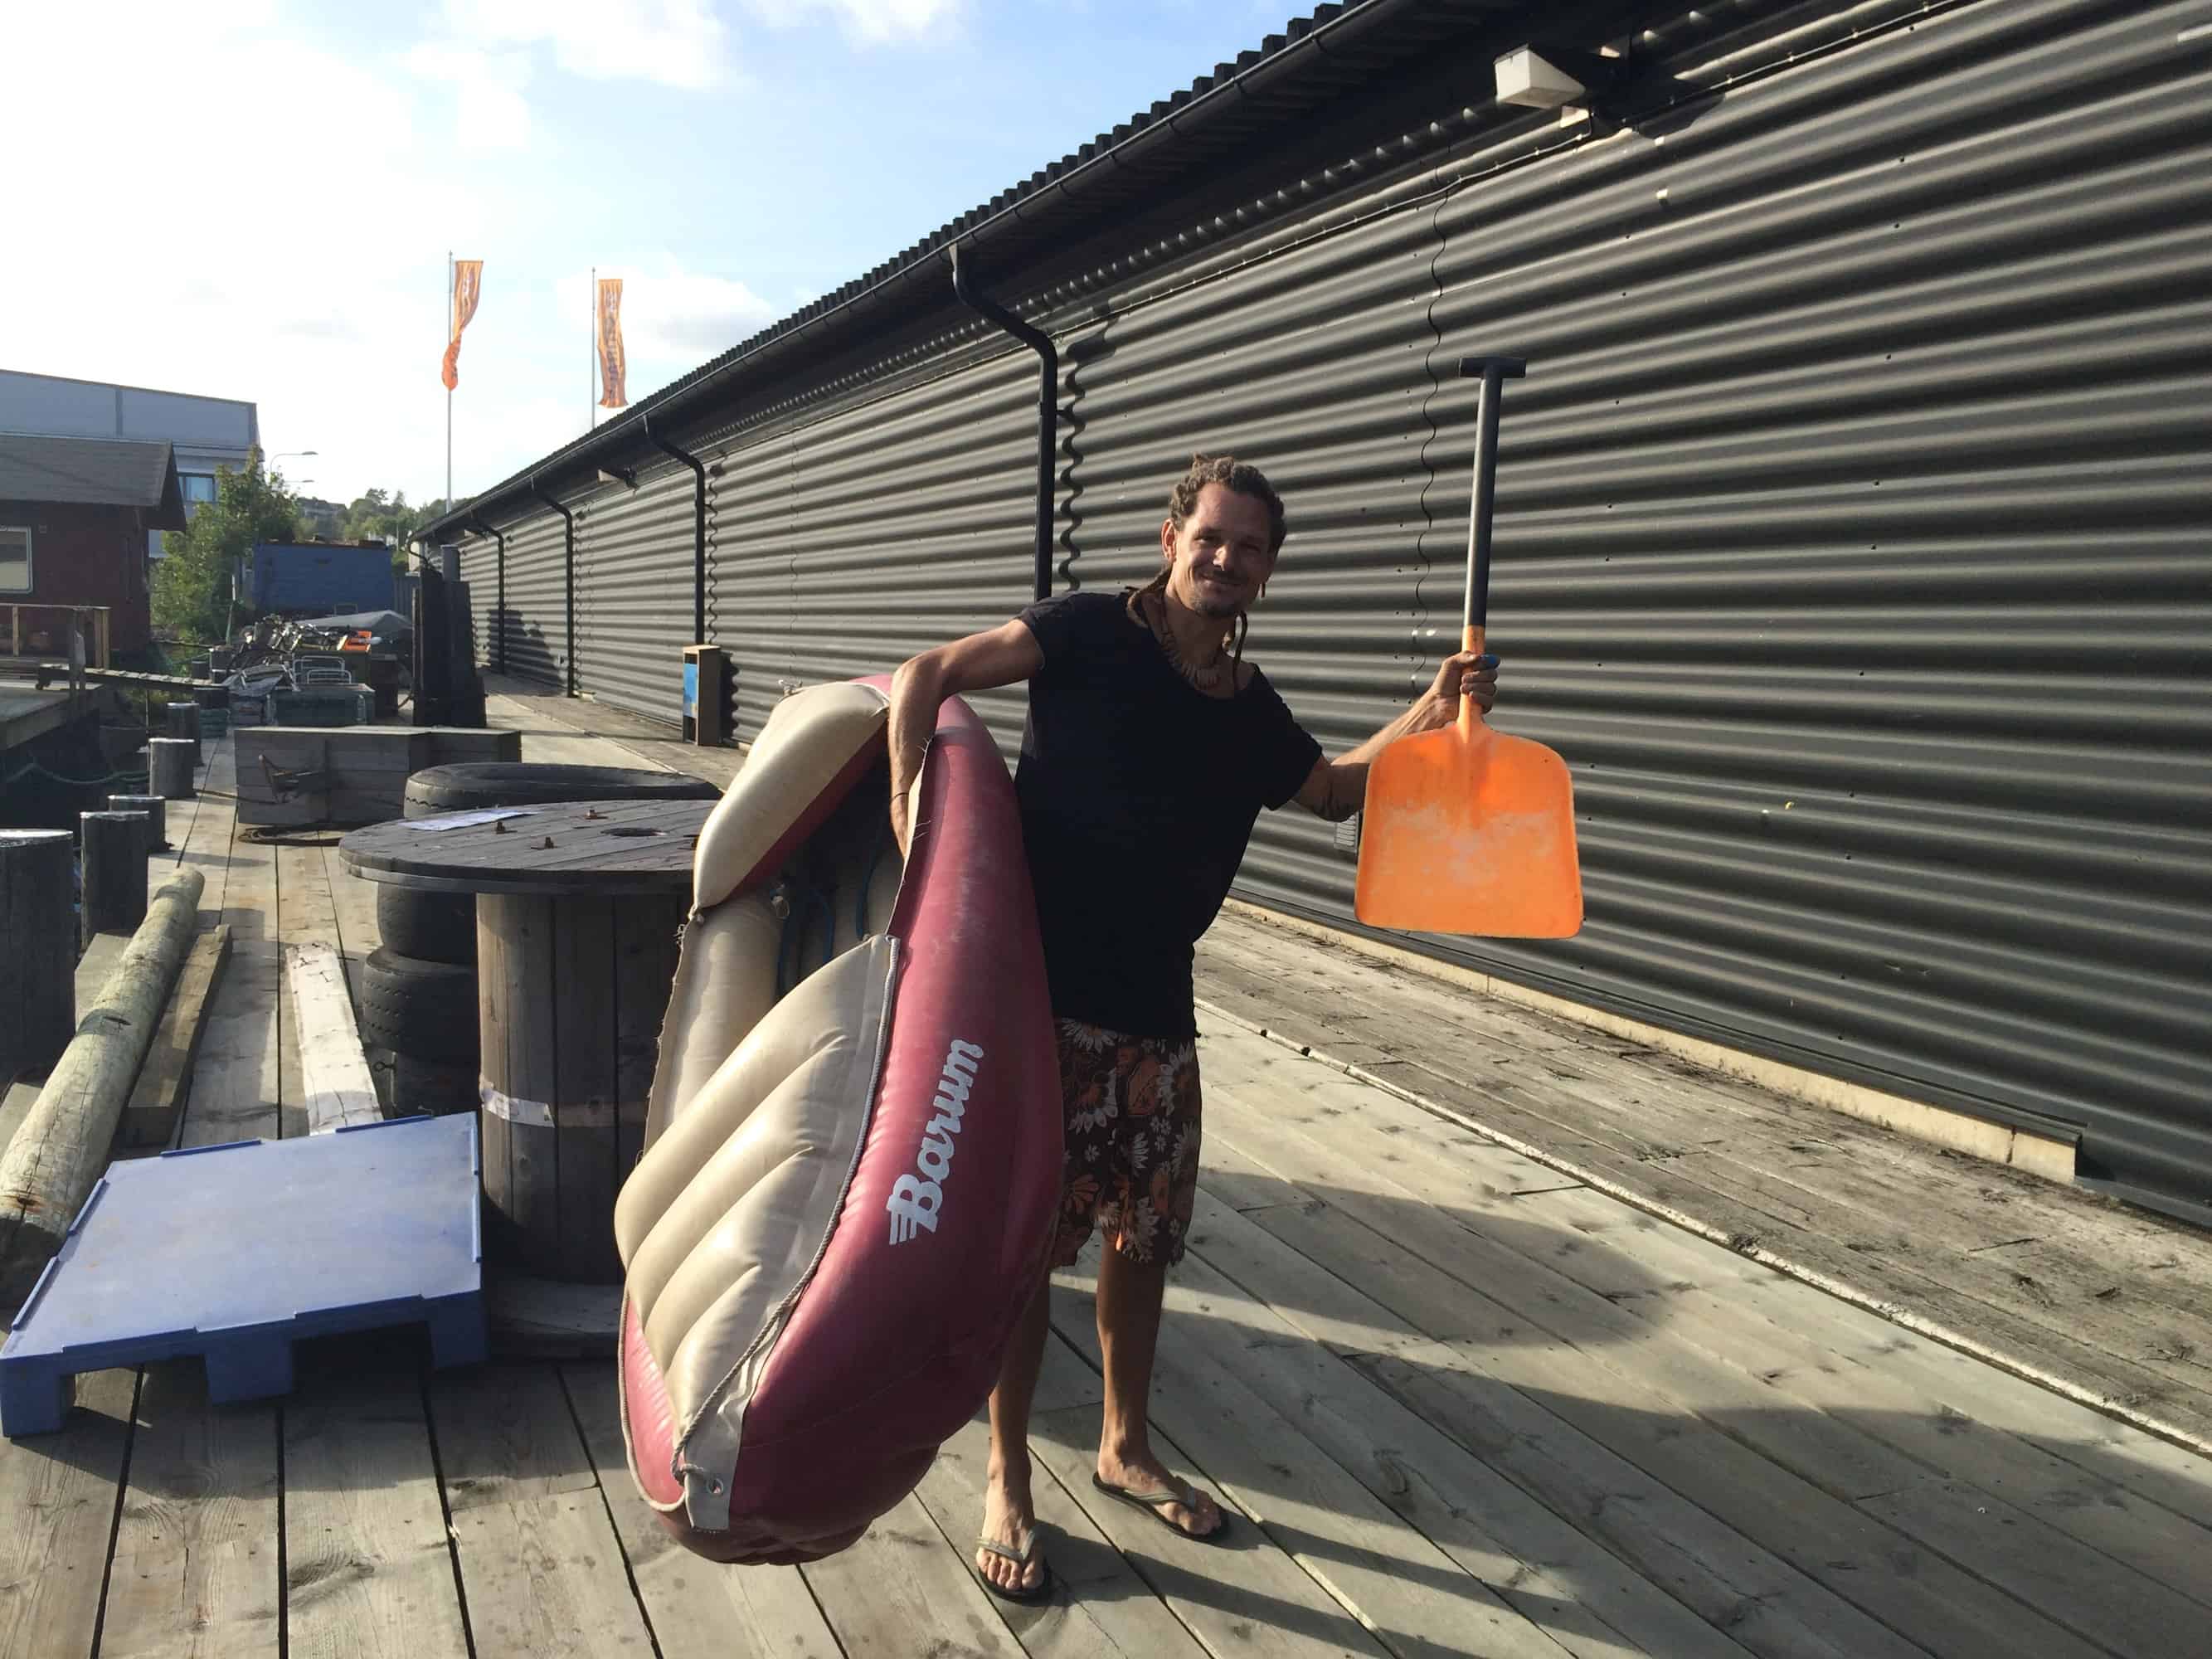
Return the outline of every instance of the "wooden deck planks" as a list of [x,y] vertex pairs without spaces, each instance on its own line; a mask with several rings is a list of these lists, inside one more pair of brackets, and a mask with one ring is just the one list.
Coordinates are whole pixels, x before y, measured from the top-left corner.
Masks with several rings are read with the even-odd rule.
[[908,1659],[920,1653],[950,1659],[1011,1658],[1021,1650],[991,1598],[939,1529],[919,1498],[910,1493],[846,1551],[798,1569],[848,1659]]
[[[1561,1659],[1567,1649],[1500,1600],[1493,1589],[1399,1516],[1237,1375],[1245,1349],[1269,1339],[1218,1324],[1202,1304],[1177,1291],[1164,1321],[1152,1410],[1152,1419],[1199,1463],[1220,1495],[1256,1526],[1328,1595],[1395,1652],[1446,1652],[1462,1641],[1499,1659]],[[1085,1297],[1060,1304],[1070,1339],[1094,1345]]]
[[386,1355],[380,1362],[303,1368],[301,1386],[283,1407],[286,1618],[289,1659],[466,1659],[469,1649],[433,1449],[411,1355]]
[[197,938],[189,949],[118,1123],[116,1146],[145,1152],[175,1144],[198,1053],[206,1029],[208,1012],[231,949],[228,927],[219,923]]
[[[1340,966],[1344,983],[1239,962],[1209,941],[1200,973],[1204,994],[1226,998],[1227,1015],[1285,1034],[1342,1064],[1360,1064],[1389,1083],[1658,1211],[1780,1257],[1799,1273],[1854,1290],[1875,1304],[1904,1311],[1983,1352],[2014,1356],[2022,1367],[2115,1409],[2142,1412],[2189,1437],[2212,1440],[2212,1393],[2196,1380],[2212,1374],[2143,1353],[2132,1310],[2123,1319],[2086,1294],[2064,1310],[2030,1294],[1962,1249],[1926,1254],[1901,1241],[1893,1217],[1935,1204],[1927,1194],[1961,1185],[1956,1162],[1932,1154],[1919,1193],[1902,1186],[1883,1224],[1703,1146],[1655,1108],[1648,1121],[1596,1115],[1522,1050],[1456,1048],[1421,1000],[1437,993],[1411,974],[1389,976],[1390,995],[1407,980],[1408,1005],[1397,1023],[1358,1009],[1356,987],[1382,971],[1356,962]],[[1823,1135],[1867,1132],[1850,1120],[1807,1106],[1801,1126]],[[1751,1135],[1736,1120],[1716,1119],[1697,1133],[1741,1149]],[[2124,1215],[2112,1218],[2122,1231],[2167,1232],[2162,1222]],[[2050,1198],[2096,1209],[2099,1202],[2051,1188]],[[1967,1165],[1996,1179],[2026,1180],[1997,1166]],[[1396,1053],[1376,1050],[1370,1038],[1395,1032]],[[1385,1057],[1360,1062],[1346,1051],[1357,1046]],[[1639,1077],[1621,1083],[1629,1096],[1646,1086]]]
[[[1571,1228],[1522,1251],[1484,1245],[1475,1221],[1453,1234],[1415,1233],[1399,1208],[1377,1206],[1354,1192],[1318,1185],[1329,1204],[1318,1212],[1291,1206],[1251,1212],[1254,1222],[1390,1304],[1416,1326],[1476,1326],[1431,1347],[1382,1354],[1363,1367],[1426,1414],[1527,1435],[1510,1401],[1471,1376],[1507,1384],[1665,1485],[1769,1546],[1805,1573],[1909,1634],[1941,1638],[1937,1651],[1966,1653],[2002,1638],[2049,1652],[2064,1650],[2056,1629],[1960,1575],[1942,1559],[1947,1553],[1978,1577],[1999,1570],[1965,1540],[1911,1529],[1928,1555],[1864,1531],[1850,1518],[1850,1504],[1931,1483],[1933,1470],[1844,1422],[1791,1405],[1747,1372],[1718,1364],[1594,1292],[1577,1298],[1542,1258],[1589,1249]],[[1231,1134],[1267,1135],[1263,1158],[1285,1176],[1322,1184],[1331,1170],[1382,1157],[1387,1138],[1347,1117],[1318,1138],[1289,1124],[1285,1109],[1246,1109],[1226,1088],[1215,1095]],[[1985,1493],[2033,1545],[2066,1548],[2040,1522]],[[1395,1273],[1375,1272],[1377,1258],[1400,1258]],[[1638,1266],[1635,1279],[1647,1288],[1654,1277]],[[1494,1297],[1503,1320],[1480,1311]],[[1542,1234],[1523,1227],[1521,1243]]]
[[580,1437],[557,1370],[549,1364],[495,1364],[435,1374],[428,1382],[447,1507],[456,1514],[481,1504],[510,1503],[576,1492],[597,1485],[598,1474]]
[[235,831],[235,770],[233,742],[228,735],[207,744],[208,763],[186,825],[179,825],[178,807],[171,806],[171,837],[177,844],[176,863],[199,869],[204,880],[201,901],[204,926],[224,912],[230,863],[230,845]]
[[234,934],[231,957],[215,985],[184,1110],[183,1145],[204,1145],[277,1136],[280,1084],[278,1031],[282,965],[279,945],[266,939],[240,940]]
[[[1948,1479],[1964,1480],[2002,1498],[2001,1516],[2018,1507],[2060,1533],[2202,1602],[2211,1597],[2212,1531],[2109,1479],[2080,1468],[2036,1438],[1990,1429],[1905,1375],[1899,1349],[1862,1361],[1843,1357],[1885,1346],[1897,1334],[1873,1316],[1826,1297],[1808,1297],[1786,1277],[1673,1230],[1662,1229],[1636,1242],[1639,1256],[1677,1273],[1657,1290],[1613,1294],[1616,1304],[1752,1377],[1799,1410],[1824,1413],[1891,1445]],[[1557,1212],[1587,1237],[1601,1240],[1621,1222],[1587,1194],[1559,1194],[1530,1205],[1534,1212]],[[1588,1284],[1571,1261],[1562,1270]],[[2055,1416],[2050,1434],[2067,1437]]]
[[[1097,1454],[1099,1419],[1097,1408],[1082,1406],[1038,1414],[1031,1424],[1031,1455],[1080,1508],[1089,1522],[1125,1558],[1143,1583],[1208,1650],[1297,1659],[1347,1655],[1372,1659],[1387,1650],[1328,1593],[1224,1500],[1237,1534],[1220,1545],[1189,1540],[1152,1517],[1095,1492],[1090,1485]],[[1156,1429],[1153,1449],[1183,1478],[1206,1478],[1173,1440]],[[1063,1309],[1054,1322],[1064,1333],[1088,1316],[1085,1310],[1069,1314]]]
[[553,1366],[501,1364],[434,1376],[428,1397],[477,1652],[581,1658],[650,1653],[653,1646],[594,1467],[558,1372]]
[[116,1515],[117,1489],[127,1452],[137,1378],[131,1370],[106,1370],[77,1378],[75,1408],[56,1434],[0,1443],[0,1659],[45,1659],[92,1651]]
[[842,1652],[799,1570],[793,1566],[727,1568],[690,1554],[671,1537],[635,1487],[624,1453],[614,1370],[611,1364],[570,1363],[561,1370],[606,1506],[662,1659],[739,1659],[739,1656],[775,1656],[775,1659],[836,1659]]
[[[1060,1589],[1046,1603],[1033,1607],[999,1602],[995,1609],[1029,1659],[1201,1659],[1206,1650],[1163,1602],[1154,1598],[1130,1565],[1105,1538],[1055,1476],[1042,1465],[1033,1465],[1031,1485],[1040,1531],[1039,1552],[1048,1563]],[[975,1537],[981,1517],[989,1448],[988,1426],[980,1416],[947,1443],[916,1493],[956,1555]],[[1052,1346],[1079,1365],[1063,1343],[1054,1338]],[[971,1540],[963,1560],[973,1561]]]
[[127,1483],[115,1539],[100,1654],[104,1659],[271,1659],[280,1652],[282,1593],[278,1546],[278,1408],[264,1402],[211,1406],[199,1362],[177,1359],[146,1368],[138,1398]]
[[[2102,1547],[2125,1528],[2124,1489],[2202,1521],[2212,1516],[2212,1465],[1896,1328],[1869,1312],[1812,1292],[1781,1273],[1585,1190],[1568,1188],[1550,1195],[1522,1195],[1514,1206],[1523,1219],[1555,1213],[1559,1242],[1550,1265],[1628,1310],[1644,1311],[1721,1362],[1769,1382],[1793,1376],[1820,1394],[1819,1405],[1951,1473],[1959,1466],[1935,1459],[1939,1447],[1954,1457],[1969,1449],[1960,1437],[1994,1396],[2008,1402],[2007,1423],[2034,1424],[2032,1439],[2016,1438],[1981,1464],[1996,1490],[2045,1493],[2052,1523]],[[1498,1151],[1433,1115],[1349,1083],[1299,1086],[1316,1100],[1347,1099],[1365,1123],[1419,1144],[1376,1152],[1383,1167],[1411,1151],[1401,1169],[1447,1208],[1481,1208]],[[2142,1519],[2131,1560],[2164,1522],[2156,1514]],[[2143,1449],[2153,1468],[2136,1468],[2115,1444]],[[1854,1351],[1863,1357],[1838,1380],[1838,1356]],[[1453,1179],[1454,1165],[1485,1172],[1476,1182]],[[2189,1593],[2193,1585],[2176,1575],[2166,1582]],[[1256,1055],[1263,1068],[1288,1058]],[[1246,1187],[1243,1196],[1263,1196],[1266,1188]]]
[[519,695],[515,692],[495,693],[487,698],[487,715],[491,723],[521,731],[525,760],[618,766],[678,771],[726,785],[743,760],[735,750],[704,749],[685,743],[674,730],[627,715],[587,699],[569,699],[553,692]]
[[[1379,1389],[1352,1361],[1419,1343],[1419,1334],[1372,1308],[1334,1275],[1222,1209],[1210,1193],[1202,1193],[1192,1243],[1197,1262],[1235,1287],[1217,1307],[1235,1307],[1249,1285],[1266,1283],[1283,1306],[1297,1308],[1297,1322],[1265,1303],[1244,1306],[1234,1322],[1217,1319],[1221,1340],[1240,1344],[1236,1375],[1413,1527],[1573,1652],[1587,1656],[1648,1652],[1733,1659],[1745,1650],[1515,1482]],[[1265,1260],[1256,1272],[1250,1258],[1255,1245]]]
[[464,1579],[468,1587],[470,1627],[477,1654],[527,1656],[529,1659],[640,1659],[654,1652],[652,1638],[623,1568],[623,1556],[605,1504],[594,1486],[539,1498],[474,1505],[453,1519]]

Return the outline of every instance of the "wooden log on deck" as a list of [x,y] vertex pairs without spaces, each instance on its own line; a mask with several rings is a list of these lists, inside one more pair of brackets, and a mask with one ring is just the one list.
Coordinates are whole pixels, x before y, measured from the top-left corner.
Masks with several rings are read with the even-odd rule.
[[149,780],[149,792],[172,800],[193,799],[196,793],[193,775],[198,743],[189,738],[158,738],[150,739],[148,744]]
[[119,1117],[161,1019],[168,993],[196,933],[198,905],[205,883],[198,870],[186,868],[168,879],[147,907],[147,915],[51,1074],[38,1099],[0,1157],[0,1311],[19,1309],[53,1258],[106,1164]]
[[73,840],[66,830],[0,830],[0,1088],[21,1072],[44,1073],[57,1061],[66,1047],[75,1024],[73,973],[78,945],[77,928],[71,911]]
[[80,941],[87,944],[98,933],[132,933],[145,918],[152,820],[145,811],[106,811],[80,813],[82,878]]

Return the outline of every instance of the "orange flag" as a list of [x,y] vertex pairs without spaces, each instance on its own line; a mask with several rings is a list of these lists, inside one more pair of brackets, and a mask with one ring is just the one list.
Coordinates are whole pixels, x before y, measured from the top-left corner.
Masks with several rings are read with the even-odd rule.
[[602,390],[599,407],[618,409],[626,405],[625,376],[626,366],[619,319],[623,281],[617,277],[597,280],[597,337]]
[[451,323],[449,343],[443,357],[441,381],[449,392],[456,388],[458,381],[458,361],[462,332],[476,312],[480,292],[482,260],[456,260],[453,265],[453,287],[450,313]]

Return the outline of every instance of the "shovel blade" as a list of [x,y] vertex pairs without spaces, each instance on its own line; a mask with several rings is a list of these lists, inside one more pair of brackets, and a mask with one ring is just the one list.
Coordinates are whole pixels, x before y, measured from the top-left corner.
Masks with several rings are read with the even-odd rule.
[[1543,744],[1493,732],[1478,722],[1470,732],[1459,725],[1400,739],[1389,746],[1370,769],[1355,892],[1355,915],[1362,924],[1414,931],[1504,938],[1567,938],[1580,931],[1583,912],[1569,771],[1559,755]]

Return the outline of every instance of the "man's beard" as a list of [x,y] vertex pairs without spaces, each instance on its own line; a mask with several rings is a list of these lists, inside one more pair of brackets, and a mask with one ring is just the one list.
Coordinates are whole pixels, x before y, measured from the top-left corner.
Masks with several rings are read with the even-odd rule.
[[1210,585],[1194,575],[1187,582],[1191,596],[1186,606],[1199,615],[1226,620],[1238,616],[1243,611],[1241,597]]

